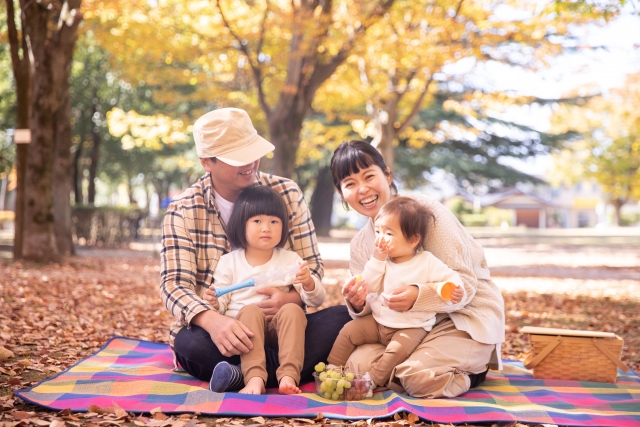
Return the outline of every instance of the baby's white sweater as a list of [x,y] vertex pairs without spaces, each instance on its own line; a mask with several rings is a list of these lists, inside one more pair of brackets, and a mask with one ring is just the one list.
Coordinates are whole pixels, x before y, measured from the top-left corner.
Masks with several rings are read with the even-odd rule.
[[[262,272],[298,264],[302,260],[297,253],[283,249],[275,248],[271,259],[265,264],[254,267],[247,262],[244,249],[235,250],[221,257],[214,273],[214,288],[219,289],[241,282],[257,275]],[[235,318],[242,307],[269,299],[269,295],[258,294],[255,287],[248,287],[223,295],[218,299],[219,305],[218,312],[227,316]],[[324,301],[326,294],[324,287],[315,281],[316,285],[313,291],[308,292],[299,284],[288,284],[284,286],[277,286],[278,289],[288,292],[293,288],[301,295],[301,299],[309,307],[319,307]]]
[[436,311],[418,310],[413,310],[402,312],[392,310],[387,307],[385,299],[396,289],[402,286],[413,284],[419,286],[436,286],[441,283],[452,282],[464,290],[462,280],[458,274],[429,252],[421,251],[410,260],[400,263],[395,263],[390,260],[382,261],[373,257],[366,263],[362,274],[367,283],[370,293],[368,300],[371,306],[372,314],[377,323],[392,328],[400,329],[409,328],[422,328],[429,332],[435,323]]

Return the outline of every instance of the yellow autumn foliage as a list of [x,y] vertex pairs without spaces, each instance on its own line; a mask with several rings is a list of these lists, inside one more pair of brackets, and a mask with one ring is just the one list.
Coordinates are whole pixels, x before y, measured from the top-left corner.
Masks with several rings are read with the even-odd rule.
[[191,132],[191,127],[186,127],[182,120],[175,120],[161,114],[153,116],[148,116],[140,115],[134,111],[130,111],[126,112],[119,108],[115,108],[108,112],[106,116],[110,134],[121,138],[122,146],[123,150],[129,150],[142,147],[154,150],[160,150],[164,144],[170,146],[179,143],[184,143],[189,141],[187,134]]

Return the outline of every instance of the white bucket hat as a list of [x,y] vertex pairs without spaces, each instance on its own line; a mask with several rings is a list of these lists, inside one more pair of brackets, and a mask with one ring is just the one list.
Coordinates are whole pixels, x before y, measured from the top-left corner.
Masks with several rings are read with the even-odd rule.
[[275,146],[259,135],[253,126],[249,116],[244,110],[233,108],[222,108],[207,113],[200,117],[193,126],[193,132],[198,158],[216,158],[231,166],[242,166],[253,162],[274,150]]

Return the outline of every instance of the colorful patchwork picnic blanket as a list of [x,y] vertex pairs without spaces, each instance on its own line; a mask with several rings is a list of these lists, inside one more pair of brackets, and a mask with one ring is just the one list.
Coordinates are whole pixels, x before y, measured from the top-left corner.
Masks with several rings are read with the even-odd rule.
[[417,399],[386,391],[374,394],[373,398],[354,402],[334,402],[315,395],[312,383],[303,387],[304,393],[297,395],[282,395],[275,393],[260,395],[243,395],[235,393],[212,393],[207,388],[208,384],[198,380],[183,372],[174,372],[172,353],[168,345],[115,336],[98,352],[61,373],[30,388],[15,392],[19,397],[31,403],[55,410],[70,408],[74,411],[85,412],[89,405],[111,406],[115,403],[129,412],[142,413],[160,407],[164,414],[198,412],[211,415],[251,417],[315,417],[321,412],[325,418],[346,419],[385,418],[402,411],[414,413],[426,421],[442,423],[466,423],[511,421],[578,426],[640,426],[640,377],[634,373],[619,375],[616,384],[536,379],[517,362],[506,360],[504,373],[490,372],[482,385],[456,398],[446,399]]

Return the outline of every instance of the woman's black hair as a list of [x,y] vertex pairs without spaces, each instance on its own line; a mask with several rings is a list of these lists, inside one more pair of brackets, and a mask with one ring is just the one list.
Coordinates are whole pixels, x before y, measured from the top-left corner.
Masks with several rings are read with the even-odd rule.
[[271,188],[263,185],[247,187],[240,194],[234,205],[229,222],[227,225],[227,236],[232,247],[246,249],[248,245],[246,237],[246,224],[249,219],[255,216],[262,215],[266,215],[278,217],[282,222],[282,233],[277,247],[282,248],[286,244],[289,234],[287,206],[281,195]]
[[[391,176],[389,169],[385,163],[381,153],[369,143],[361,140],[344,141],[334,152],[330,164],[330,168],[334,185],[339,192],[341,192],[340,183],[347,177],[369,167],[374,165],[379,167],[385,175]],[[397,188],[392,180],[390,187],[392,194],[397,194]]]

